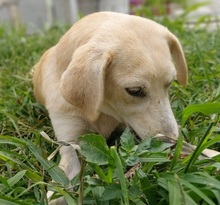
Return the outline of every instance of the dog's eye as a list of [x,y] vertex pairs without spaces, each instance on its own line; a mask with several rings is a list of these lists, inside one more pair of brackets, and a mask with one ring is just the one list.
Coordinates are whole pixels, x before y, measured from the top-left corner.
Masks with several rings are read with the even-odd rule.
[[146,96],[146,92],[145,94],[144,89],[143,87],[132,87],[128,88],[125,88],[126,91],[129,95],[137,97],[141,97],[141,98]]

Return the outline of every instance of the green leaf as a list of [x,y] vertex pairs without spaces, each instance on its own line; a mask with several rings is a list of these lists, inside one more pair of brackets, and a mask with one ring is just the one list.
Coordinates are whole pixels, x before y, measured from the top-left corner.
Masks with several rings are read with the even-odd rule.
[[123,133],[120,137],[120,142],[121,146],[120,149],[127,153],[131,152],[135,152],[137,150],[135,149],[134,151],[135,146],[135,142],[131,133],[129,130],[130,129],[125,129],[125,131]]
[[82,154],[86,157],[86,161],[99,165],[103,165],[108,164],[109,158],[109,149],[106,143],[106,141],[102,136],[94,134],[87,134],[89,135],[85,135],[79,138],[80,142],[80,146],[82,151]]
[[211,114],[220,113],[220,103],[218,102],[214,102],[216,103],[208,103],[202,104],[190,105],[186,107],[183,111],[182,116],[182,121],[181,123],[183,127],[186,121],[189,117],[191,115],[196,112],[200,112],[206,115]]
[[135,142],[131,133],[127,128],[123,133],[120,138],[120,145],[121,145],[119,149],[120,156],[121,156],[126,164],[126,165],[131,166],[133,166],[139,162],[138,156],[137,153],[138,147],[139,146],[135,145]]
[[105,188],[101,186],[97,186],[93,188],[92,191],[94,197],[96,202],[95,204],[98,205],[109,205],[109,203],[104,201],[102,201],[102,196],[105,190]]
[[151,138],[147,138],[143,140],[138,144],[138,150],[137,151],[138,153],[145,152],[147,151],[145,150],[149,150],[151,145]]
[[131,155],[133,156],[128,156],[125,160],[126,165],[129,166],[133,166],[139,162],[140,162],[140,160],[138,156],[136,155]]
[[154,138],[151,139],[150,147],[149,151],[153,153],[160,152],[161,152],[167,149],[168,148],[172,147],[174,145],[170,143],[166,143],[161,140]]
[[121,188],[120,190],[120,185],[116,184],[111,184],[107,186],[106,185],[105,190],[101,197],[101,200],[106,201],[108,201],[114,199],[120,199],[122,195]]
[[140,199],[142,194],[143,194],[143,193],[139,186],[138,185],[134,185],[130,187],[129,188],[129,199],[133,201],[137,201],[137,199]]

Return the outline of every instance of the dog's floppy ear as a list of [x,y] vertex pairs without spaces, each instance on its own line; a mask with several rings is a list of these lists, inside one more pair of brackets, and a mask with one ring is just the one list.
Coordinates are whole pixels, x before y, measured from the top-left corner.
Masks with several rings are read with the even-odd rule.
[[172,56],[174,61],[177,72],[177,79],[180,84],[185,85],[187,84],[188,80],[188,70],[184,54],[181,46],[179,41],[178,40],[172,33],[168,33],[167,40],[170,50]]
[[102,102],[104,95],[104,90],[105,72],[106,68],[110,65],[112,58],[110,53],[98,48],[98,45],[87,44],[82,46],[75,50],[71,61],[66,70],[62,75],[61,82],[61,91],[63,96],[67,101],[81,110],[90,121],[94,121],[98,118],[100,106]]

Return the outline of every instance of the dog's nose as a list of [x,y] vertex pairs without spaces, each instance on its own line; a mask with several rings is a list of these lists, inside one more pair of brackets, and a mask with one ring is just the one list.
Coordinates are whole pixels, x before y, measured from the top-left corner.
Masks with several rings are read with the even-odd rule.
[[178,127],[176,123],[174,124],[176,125],[173,125],[169,127],[170,126],[165,127],[164,131],[160,133],[162,134],[168,137],[168,138],[176,140],[177,139],[179,134],[178,131]]

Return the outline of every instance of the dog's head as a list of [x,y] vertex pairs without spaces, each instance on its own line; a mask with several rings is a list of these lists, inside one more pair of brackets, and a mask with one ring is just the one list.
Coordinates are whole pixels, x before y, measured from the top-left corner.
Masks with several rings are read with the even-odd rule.
[[179,83],[185,85],[187,82],[187,68],[183,52],[178,39],[165,28],[155,23],[146,21],[147,24],[154,25],[149,29],[143,29],[139,28],[139,31],[134,29],[130,32],[121,28],[120,32],[110,30],[78,48],[74,53],[71,61],[68,67],[62,76],[61,83],[61,90],[63,95],[66,100],[81,110],[90,122],[96,121],[101,113],[109,115],[113,117],[120,122],[124,123],[131,128],[142,138],[149,136],[153,136],[159,133],[174,138],[178,138],[178,127],[169,103],[168,92],[170,86],[173,80],[177,79]]

